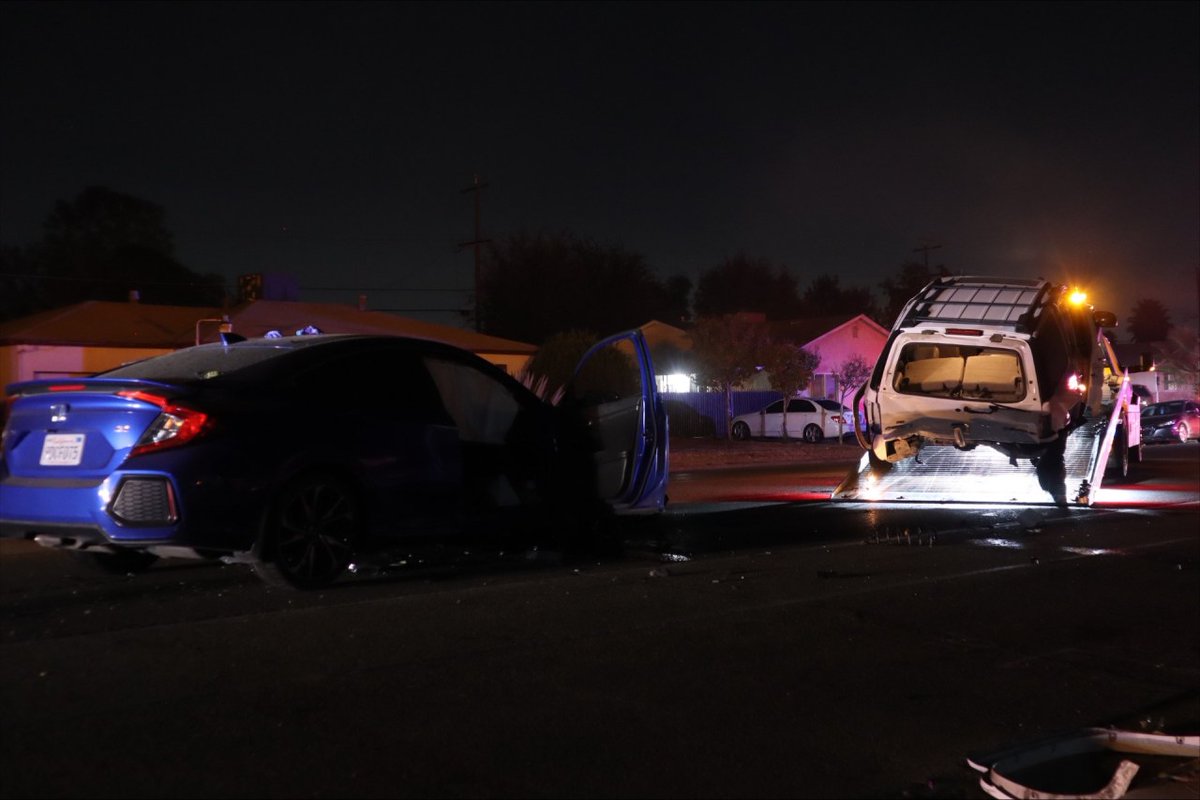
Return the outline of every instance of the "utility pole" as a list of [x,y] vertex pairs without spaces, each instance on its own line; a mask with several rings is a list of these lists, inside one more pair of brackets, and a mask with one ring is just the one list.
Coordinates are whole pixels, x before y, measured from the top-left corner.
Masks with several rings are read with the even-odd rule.
[[929,251],[933,249],[938,249],[943,246],[939,244],[931,244],[927,243],[922,246],[913,249],[913,252],[923,252],[924,256],[924,265],[926,273],[928,274],[929,266]]
[[482,244],[491,241],[481,238],[481,226],[480,201],[482,189],[487,187],[488,183],[481,183],[479,175],[477,173],[474,177],[473,185],[461,190],[461,193],[474,192],[474,240],[460,243],[459,248],[473,245],[474,253],[474,306],[475,326],[476,332],[480,331],[479,295],[480,289],[480,249]]

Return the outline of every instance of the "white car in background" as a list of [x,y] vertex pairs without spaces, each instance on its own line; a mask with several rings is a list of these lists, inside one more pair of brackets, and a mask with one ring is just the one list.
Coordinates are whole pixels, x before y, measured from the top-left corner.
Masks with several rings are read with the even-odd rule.
[[[786,417],[788,438],[801,438],[808,443],[817,443],[828,437],[837,438],[840,432],[848,435],[853,433],[853,419],[851,411],[843,406],[841,412],[825,407],[826,402],[836,409],[838,405],[836,401],[815,401],[804,398],[794,398],[788,401]],[[783,436],[784,414],[784,402],[781,398],[758,411],[740,415],[734,418],[730,434],[735,440],[744,441],[754,438],[778,438]],[[842,426],[839,432],[839,418]]]

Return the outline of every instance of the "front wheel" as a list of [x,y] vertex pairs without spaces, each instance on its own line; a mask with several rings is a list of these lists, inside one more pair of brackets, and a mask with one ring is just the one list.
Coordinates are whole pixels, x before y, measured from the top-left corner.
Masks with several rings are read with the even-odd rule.
[[1188,425],[1185,423],[1180,423],[1177,432],[1178,438],[1181,443],[1185,443],[1189,440],[1190,432]]
[[821,442],[824,437],[821,428],[815,424],[810,424],[803,430],[803,439],[807,442],[813,444]]
[[732,438],[738,441],[746,441],[751,438],[749,426],[744,422],[736,422],[732,429]]
[[322,474],[311,474],[291,483],[280,492],[264,533],[262,559],[254,565],[257,573],[268,583],[303,589],[312,589],[327,586],[337,579],[351,563],[362,522],[360,502],[350,487],[338,478]]

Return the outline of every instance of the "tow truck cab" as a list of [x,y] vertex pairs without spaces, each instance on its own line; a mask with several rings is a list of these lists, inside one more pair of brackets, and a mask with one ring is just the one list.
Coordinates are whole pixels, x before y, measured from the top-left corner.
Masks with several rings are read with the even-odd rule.
[[1116,322],[1112,314],[1095,311],[1080,298],[1073,298],[1067,288],[1043,280],[950,276],[933,280],[902,311],[862,393],[869,427],[860,440],[879,461],[895,462],[916,455],[922,445],[951,445],[967,451],[981,444],[998,450],[1012,458],[1035,458],[1088,418],[1099,415],[1104,394],[1104,360],[1097,328]]

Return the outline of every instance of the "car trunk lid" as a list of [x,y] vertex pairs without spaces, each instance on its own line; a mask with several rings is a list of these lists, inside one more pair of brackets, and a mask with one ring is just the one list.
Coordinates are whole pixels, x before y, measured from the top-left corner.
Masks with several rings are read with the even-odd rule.
[[84,379],[72,381],[34,381],[10,385],[4,429],[3,457],[7,473],[15,478],[40,478],[101,479],[124,461],[142,436],[158,420],[163,408],[145,397],[174,398],[186,393],[181,387],[141,380]]

